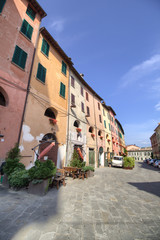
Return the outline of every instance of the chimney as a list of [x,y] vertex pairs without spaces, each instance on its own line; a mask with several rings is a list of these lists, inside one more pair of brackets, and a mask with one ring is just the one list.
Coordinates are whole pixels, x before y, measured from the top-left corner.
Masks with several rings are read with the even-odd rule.
[[80,75],[83,79],[84,78],[84,74],[82,73],[80,73]]

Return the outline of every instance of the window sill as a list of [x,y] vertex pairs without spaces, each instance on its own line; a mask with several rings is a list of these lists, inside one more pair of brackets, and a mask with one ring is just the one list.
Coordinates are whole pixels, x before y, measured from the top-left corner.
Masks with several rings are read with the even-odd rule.
[[59,96],[65,100],[66,100],[66,98],[59,94]]
[[39,51],[46,57],[49,61],[49,57],[42,51]]
[[21,35],[25,37],[29,42],[31,42],[31,38],[30,40],[23,32],[19,31]]
[[42,81],[36,77],[37,82],[38,81],[44,85],[45,85],[45,82]]
[[67,74],[66,74],[61,71],[62,74],[66,77],[67,77]]
[[18,65],[12,61],[11,62],[11,63],[20,69],[25,72],[25,69],[22,68]]

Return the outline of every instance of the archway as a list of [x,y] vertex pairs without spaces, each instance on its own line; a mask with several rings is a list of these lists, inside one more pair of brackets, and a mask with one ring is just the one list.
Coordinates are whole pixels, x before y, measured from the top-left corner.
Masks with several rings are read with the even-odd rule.
[[4,89],[1,87],[0,88],[0,104],[1,106],[5,106],[5,108],[8,104],[8,96]]

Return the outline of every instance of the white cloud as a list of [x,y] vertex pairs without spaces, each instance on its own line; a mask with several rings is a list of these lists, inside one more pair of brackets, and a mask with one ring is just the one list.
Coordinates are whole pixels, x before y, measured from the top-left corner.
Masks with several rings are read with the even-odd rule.
[[144,79],[142,78],[147,77],[154,73],[158,70],[159,72],[160,68],[160,54],[159,54],[152,56],[150,59],[146,60],[138,65],[135,66],[130,69],[122,78],[122,87],[125,87],[132,83],[134,83],[141,79]]
[[60,20],[55,20],[51,23],[49,27],[53,29],[57,32],[62,32],[64,28],[65,20],[66,19],[58,19]]
[[160,102],[155,105],[155,109],[156,111],[160,111]]

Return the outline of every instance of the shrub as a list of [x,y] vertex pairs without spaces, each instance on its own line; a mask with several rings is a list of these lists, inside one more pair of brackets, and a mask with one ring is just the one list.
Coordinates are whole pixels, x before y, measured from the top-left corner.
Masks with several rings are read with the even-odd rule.
[[48,160],[44,162],[42,162],[38,160],[35,162],[35,166],[28,170],[29,171],[29,175],[31,180],[36,179],[46,179],[51,177],[55,175],[56,173],[56,169],[55,164],[51,161],[53,160]]
[[14,148],[13,148],[7,153],[6,162],[6,163],[3,169],[7,176],[8,176],[12,173],[13,173],[15,169],[19,169],[21,170],[23,169],[24,171],[25,167],[24,164],[20,163],[19,163],[21,155],[20,157],[20,151],[18,147],[18,144],[16,144]]
[[135,162],[134,158],[130,157],[124,157],[124,161],[123,166],[126,167],[131,167],[131,168],[135,166]]
[[8,178],[9,182],[9,185],[14,188],[19,188],[17,189],[28,186],[30,180],[28,171],[24,169],[21,169],[17,168],[14,172],[10,174]]
[[94,171],[94,167],[90,166],[86,166],[82,168],[84,172],[85,171],[90,171],[88,170]]
[[80,159],[79,155],[75,149],[72,155],[72,158],[70,162],[70,166],[72,167],[76,167],[81,168],[85,166],[85,162]]

